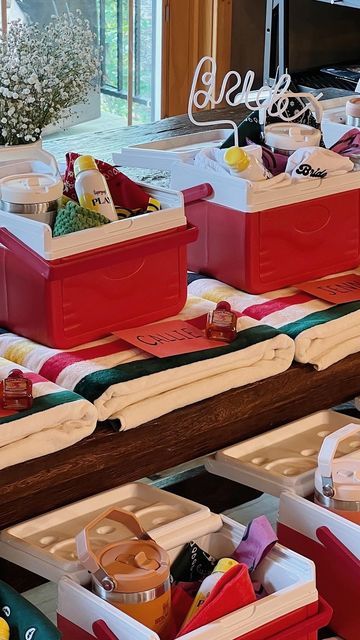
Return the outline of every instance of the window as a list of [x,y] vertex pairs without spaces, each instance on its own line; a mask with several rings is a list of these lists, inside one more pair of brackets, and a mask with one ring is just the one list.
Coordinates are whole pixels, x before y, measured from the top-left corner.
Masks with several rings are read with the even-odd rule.
[[[93,30],[97,33],[102,55],[102,74],[100,94],[91,94],[88,105],[76,108],[76,122],[89,120],[103,114],[104,122],[112,120],[120,125],[144,123],[160,118],[160,90],[161,62],[160,58],[161,12],[162,0],[7,0],[7,20],[19,19],[46,24],[54,14],[80,10],[89,21]],[[160,30],[156,28],[160,22]]]
[[76,106],[74,117],[61,125],[69,126],[101,117],[101,128],[108,129],[129,124],[141,124],[185,112],[194,69],[200,57],[213,54],[218,60],[219,77],[230,68],[232,0],[0,0],[2,11],[2,24],[18,19],[46,24],[52,15],[80,10],[97,35],[102,54],[102,77],[100,91],[90,91],[88,103]]

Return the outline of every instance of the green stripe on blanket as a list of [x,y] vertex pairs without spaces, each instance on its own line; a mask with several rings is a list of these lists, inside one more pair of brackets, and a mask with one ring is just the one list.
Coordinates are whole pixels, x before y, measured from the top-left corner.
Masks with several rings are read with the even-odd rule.
[[324,324],[330,321],[338,319],[356,311],[360,310],[360,302],[349,303],[336,305],[325,310],[313,313],[289,324],[283,325],[279,328],[281,332],[286,334],[290,337],[294,339],[301,333],[306,330],[319,325]]
[[59,405],[69,403],[82,399],[76,397],[75,393],[70,391],[62,391],[44,395],[34,399],[32,408],[18,412],[8,416],[0,417],[0,424],[4,424],[20,420],[23,418],[30,416],[55,407]]
[[168,370],[243,350],[255,344],[269,340],[281,334],[278,330],[266,325],[261,325],[240,331],[233,342],[225,346],[216,347],[206,350],[164,358],[152,358],[145,360],[135,361],[119,365],[107,370],[97,371],[86,376],[75,386],[74,392],[93,402],[103,394],[110,386]]

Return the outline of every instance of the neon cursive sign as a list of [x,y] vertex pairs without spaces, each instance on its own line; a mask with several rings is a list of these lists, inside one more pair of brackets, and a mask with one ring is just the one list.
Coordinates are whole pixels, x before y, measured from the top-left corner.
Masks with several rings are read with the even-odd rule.
[[[216,79],[217,67],[215,59],[210,56],[204,56],[199,62],[195,70],[188,102],[188,115],[191,122],[198,126],[207,126],[215,124],[225,124],[233,126],[235,146],[238,146],[238,132],[236,123],[231,120],[221,120],[200,122],[195,119],[193,113],[193,106],[200,110],[206,109],[209,105],[213,108],[222,103],[224,99],[228,105],[234,107],[243,102],[250,111],[259,111],[260,122],[264,123],[266,119],[266,113],[287,122],[296,120],[309,110],[315,110],[317,121],[321,122],[322,109],[318,102],[322,94],[315,96],[305,93],[295,93],[289,92],[292,77],[287,73],[281,74],[272,87],[264,85],[254,93],[253,88],[255,73],[249,69],[243,78],[237,71],[228,71],[224,77],[217,98],[216,95]],[[306,98],[309,102],[293,116],[285,116],[291,97]],[[203,71],[204,63],[210,63],[210,71]],[[204,88],[196,89],[200,80]],[[228,87],[233,82],[232,86]]]

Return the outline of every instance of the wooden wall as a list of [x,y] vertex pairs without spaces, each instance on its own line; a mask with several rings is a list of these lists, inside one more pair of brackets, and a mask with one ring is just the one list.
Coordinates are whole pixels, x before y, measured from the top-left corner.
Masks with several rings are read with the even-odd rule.
[[[290,7],[290,70],[294,71],[345,60],[360,60],[360,10],[338,7],[311,0],[288,0]],[[236,69],[242,73],[250,68],[256,72],[260,81],[262,77],[264,33],[265,29],[265,0],[233,0],[232,43],[232,68]]]

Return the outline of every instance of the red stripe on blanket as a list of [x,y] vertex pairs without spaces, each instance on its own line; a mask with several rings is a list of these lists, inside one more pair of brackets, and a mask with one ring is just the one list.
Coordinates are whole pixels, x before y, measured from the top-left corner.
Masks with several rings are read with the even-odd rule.
[[48,382],[48,380],[44,378],[40,375],[36,373],[30,372],[24,372],[24,376],[32,381],[33,384]]
[[260,320],[267,316],[291,306],[308,303],[307,302],[314,300],[314,297],[302,292],[299,293],[270,300],[263,303],[252,305],[243,310],[243,314],[253,318],[253,319]]
[[[50,358],[44,363],[39,372],[40,376],[44,377],[48,380],[55,382],[62,371],[66,368],[72,365],[85,360],[91,360],[95,358],[103,357],[128,350],[132,348],[129,344],[122,340],[116,340],[95,346],[77,350],[73,352],[60,352]],[[202,315],[191,319],[186,319],[186,321],[200,329],[205,329],[207,314]]]
[[119,353],[129,349],[129,345],[122,340],[118,339],[113,341],[71,352],[60,352],[48,359],[41,368],[39,374],[54,382],[63,370],[71,365],[87,360],[91,360],[95,358],[104,357],[115,353]]
[[83,359],[75,357],[72,353],[63,352],[65,353],[60,353],[53,356],[48,360],[44,363],[40,370],[40,375],[45,377],[49,380],[55,382],[58,376],[65,368],[82,360]]
[[108,342],[91,347],[86,347],[82,349],[79,349],[71,353],[75,356],[81,360],[89,360],[100,357],[104,357],[115,353],[119,353],[124,351],[129,350],[129,344],[124,341],[125,340],[117,339],[110,342]]

